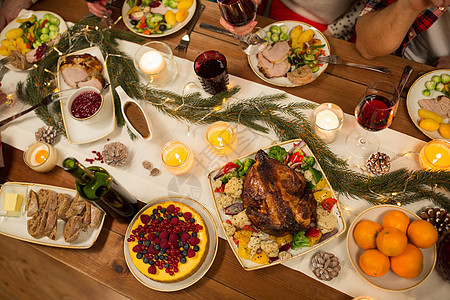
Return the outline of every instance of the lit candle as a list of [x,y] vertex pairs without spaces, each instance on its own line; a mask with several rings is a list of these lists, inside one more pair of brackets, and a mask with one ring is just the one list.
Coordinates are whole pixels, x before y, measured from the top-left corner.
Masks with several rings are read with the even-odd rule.
[[432,140],[424,146],[421,150],[419,154],[419,163],[425,170],[429,170],[433,171],[442,170],[450,171],[450,142],[443,140]]
[[317,135],[321,138],[327,143],[331,143],[335,141],[338,137],[343,121],[343,112],[337,105],[330,103],[324,103],[317,107],[314,113],[314,117],[315,131]]
[[163,149],[161,157],[165,167],[169,172],[175,175],[180,175],[185,174],[190,171],[193,166],[194,162],[194,156],[192,150],[184,144],[178,141],[174,141],[166,144]]
[[56,165],[57,157],[57,153],[53,146],[44,142],[35,142],[28,147],[24,152],[23,158],[26,164],[33,170],[39,172],[47,172],[52,170]]
[[236,136],[234,128],[226,123],[222,122],[216,122],[210,126],[206,133],[206,137],[207,145],[211,152],[217,155],[227,155],[233,152],[236,146],[237,142]]
[[150,50],[142,55],[139,61],[139,66],[142,71],[147,74],[156,74],[162,71],[166,68],[166,63],[162,54],[158,51],[154,50]]

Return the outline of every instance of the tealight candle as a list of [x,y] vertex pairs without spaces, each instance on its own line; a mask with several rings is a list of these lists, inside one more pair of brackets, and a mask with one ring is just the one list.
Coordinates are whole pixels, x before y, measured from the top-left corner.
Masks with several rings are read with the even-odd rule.
[[142,55],[139,60],[139,66],[142,71],[147,74],[156,74],[162,71],[166,68],[166,63],[162,54],[158,51],[154,50],[150,50]]
[[422,167],[426,170],[436,171],[441,170],[450,171],[450,142],[443,140],[432,140],[424,146],[421,150],[419,154],[419,162]]
[[168,171],[174,175],[180,175],[185,174],[191,170],[193,166],[194,162],[194,156],[192,150],[183,143],[178,141],[173,141],[166,144],[163,149],[161,156],[164,166]]
[[206,139],[209,150],[213,153],[217,155],[227,155],[233,152],[236,146],[237,142],[235,131],[233,127],[224,122],[216,122],[210,126],[206,133]]
[[39,172],[48,172],[52,170],[56,166],[57,158],[57,153],[53,146],[44,142],[37,141],[32,144],[24,151],[23,158],[25,163],[33,170]]
[[342,109],[338,106],[334,104],[330,103],[325,103],[320,105],[315,109],[314,114],[314,119],[315,131],[318,136],[319,137],[324,140],[325,143],[332,143],[338,138],[343,122],[344,115]]

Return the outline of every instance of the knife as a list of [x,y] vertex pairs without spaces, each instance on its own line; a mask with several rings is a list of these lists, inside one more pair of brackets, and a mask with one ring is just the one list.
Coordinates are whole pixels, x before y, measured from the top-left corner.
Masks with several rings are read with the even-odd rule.
[[218,27],[205,23],[201,23],[199,27],[213,32],[219,33],[230,36],[233,36],[233,34],[229,31],[225,29]]

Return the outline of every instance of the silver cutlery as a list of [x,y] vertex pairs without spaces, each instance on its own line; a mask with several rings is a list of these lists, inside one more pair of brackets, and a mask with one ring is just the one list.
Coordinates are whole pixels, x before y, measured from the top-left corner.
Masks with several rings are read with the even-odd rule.
[[176,50],[181,53],[186,53],[190,42],[190,35],[200,17],[202,13],[205,8],[205,4],[200,4],[200,6],[197,11],[192,21],[191,22],[190,26],[187,30],[186,34],[184,35],[175,49]]
[[331,55],[327,56],[322,56],[318,58],[318,63],[322,64],[326,63],[335,64],[341,64],[354,67],[370,70],[375,71],[386,74],[390,74],[390,69],[386,67],[375,66],[371,65],[366,65],[348,62],[336,55]]
[[229,31],[223,28],[218,27],[205,23],[201,23],[199,26],[199,27],[210,31],[227,35],[233,37],[233,34]]

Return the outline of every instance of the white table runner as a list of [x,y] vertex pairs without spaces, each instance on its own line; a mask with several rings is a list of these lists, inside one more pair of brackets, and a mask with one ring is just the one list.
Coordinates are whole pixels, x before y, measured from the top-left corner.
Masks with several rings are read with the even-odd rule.
[[[209,190],[207,175],[210,171],[231,160],[269,145],[277,138],[273,133],[265,137],[242,127],[238,127],[238,145],[235,152],[226,157],[218,157],[210,153],[206,146],[205,133],[208,126],[191,126],[189,137],[185,125],[159,112],[151,104],[141,103],[153,122],[154,137],[149,143],[141,140],[131,141],[125,128],[117,129],[110,135],[93,143],[81,145],[72,145],[63,137],[55,146],[59,155],[58,162],[60,166],[64,158],[72,156],[87,166],[91,165],[84,159],[96,157],[91,151],[101,151],[106,143],[117,141],[124,143],[129,148],[129,157],[125,166],[116,168],[103,164],[106,169],[125,187],[144,203],[156,198],[169,195],[183,195],[194,199],[206,206],[215,218],[219,234],[223,239],[224,235],[219,225]],[[320,250],[334,253],[339,258],[342,268],[338,277],[329,282],[323,283],[352,296],[369,295],[377,299],[445,299],[450,291],[450,285],[439,276],[436,271],[420,286],[412,290],[404,292],[388,292],[375,288],[362,279],[353,268],[346,251],[346,233],[320,248]],[[188,175],[174,176],[165,170],[160,158],[163,145],[170,140],[179,140],[190,146],[195,155],[195,165]],[[2,141],[22,150],[34,141],[34,134],[37,129],[44,125],[35,114],[31,113],[14,121],[8,126],[2,129],[1,135]],[[417,152],[426,142],[389,129],[377,133],[383,147],[382,151],[393,157],[397,154],[412,150]],[[278,90],[230,75],[230,86],[238,85],[242,87],[236,98],[241,99],[283,92]],[[197,80],[193,68],[193,62],[177,57],[178,77],[166,88],[180,94],[185,83]],[[340,195],[339,199],[348,227],[357,215],[371,205],[363,200],[350,199]],[[353,115],[346,115],[340,138],[329,147],[342,158],[347,158],[349,155],[345,145],[345,135],[358,126]],[[310,258],[315,253],[311,253],[284,264],[317,280],[310,268]],[[11,71],[4,78],[1,89],[5,92],[14,92],[17,82],[25,80],[28,73]],[[397,159],[392,164],[392,169],[406,166],[413,169],[419,167],[414,157]],[[162,171],[159,176],[153,177],[142,166],[143,160],[147,160]],[[120,49],[132,56],[139,45],[120,40]],[[413,212],[417,212],[425,206],[435,206],[427,200],[404,206]],[[286,102],[306,100],[289,94]],[[349,165],[363,164],[363,162],[350,159]],[[311,117],[313,111],[304,111]],[[355,107],[359,100],[355,94]]]

